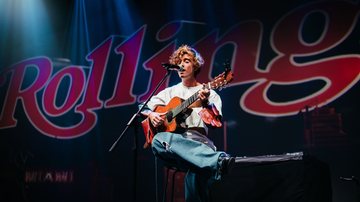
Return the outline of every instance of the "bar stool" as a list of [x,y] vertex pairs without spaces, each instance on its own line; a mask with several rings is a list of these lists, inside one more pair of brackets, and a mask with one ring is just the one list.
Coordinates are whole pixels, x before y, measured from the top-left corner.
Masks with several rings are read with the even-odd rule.
[[[175,192],[175,186],[176,184],[180,184],[180,193],[182,196],[182,200],[178,200],[175,202],[181,202],[181,201],[185,202],[184,180],[185,174],[188,171],[180,168],[168,166],[165,166],[164,168],[166,172],[165,183],[164,189],[163,192],[163,202],[166,202],[167,200],[168,185],[169,181],[170,180],[171,180],[171,190],[170,201],[173,202],[174,202]],[[170,176],[171,173],[171,179],[169,178]]]

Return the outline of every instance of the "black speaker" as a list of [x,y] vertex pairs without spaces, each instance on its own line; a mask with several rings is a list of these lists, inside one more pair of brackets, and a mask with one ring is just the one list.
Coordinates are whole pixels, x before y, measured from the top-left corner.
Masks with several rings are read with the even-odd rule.
[[311,156],[303,155],[300,153],[291,153],[293,154],[261,156],[248,158],[243,158],[237,157],[236,162],[231,172],[220,181],[214,182],[210,189],[210,198],[212,202],[266,202],[332,202],[332,193],[330,173],[329,168],[327,164]]

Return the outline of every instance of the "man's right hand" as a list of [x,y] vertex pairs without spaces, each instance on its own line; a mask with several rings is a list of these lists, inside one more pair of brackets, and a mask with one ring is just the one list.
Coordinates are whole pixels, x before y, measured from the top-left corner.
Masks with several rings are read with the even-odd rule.
[[148,117],[150,120],[151,124],[155,127],[157,127],[163,124],[165,120],[164,117],[164,116],[167,112],[160,113],[156,112],[151,112],[148,116]]

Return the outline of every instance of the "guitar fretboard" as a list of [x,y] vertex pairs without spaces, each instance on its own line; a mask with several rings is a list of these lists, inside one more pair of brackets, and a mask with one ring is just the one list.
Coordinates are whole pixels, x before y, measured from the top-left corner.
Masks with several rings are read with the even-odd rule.
[[199,92],[198,90],[196,93],[195,93],[183,102],[178,106],[171,111],[172,113],[172,118],[174,118],[175,117],[185,109],[188,107],[197,100]]

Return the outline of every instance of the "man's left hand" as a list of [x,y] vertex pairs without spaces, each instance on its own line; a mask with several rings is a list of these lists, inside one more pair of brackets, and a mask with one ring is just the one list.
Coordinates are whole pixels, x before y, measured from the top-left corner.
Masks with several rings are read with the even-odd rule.
[[198,95],[199,99],[203,102],[207,102],[208,96],[209,98],[210,93],[209,89],[205,88],[201,88],[203,89],[199,90]]

